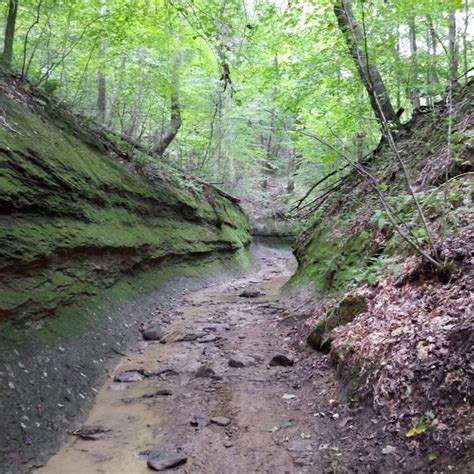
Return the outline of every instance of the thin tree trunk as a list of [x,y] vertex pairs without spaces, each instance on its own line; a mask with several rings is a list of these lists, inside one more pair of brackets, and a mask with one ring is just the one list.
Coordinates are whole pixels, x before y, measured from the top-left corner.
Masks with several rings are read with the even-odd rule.
[[413,83],[411,89],[411,97],[412,105],[414,109],[420,109],[420,103],[418,83],[418,63],[417,52],[416,33],[415,20],[412,16],[409,23],[409,28],[410,48],[412,63],[413,79]]
[[468,68],[468,44],[469,44],[468,40],[469,20],[470,14],[469,5],[469,1],[465,0],[464,5],[464,23],[463,46],[463,62],[465,78],[465,83],[467,83],[469,79],[467,74]]
[[272,141],[272,131],[270,131],[268,138],[267,136],[266,145],[266,150],[264,159],[262,163],[262,179],[261,186],[262,190],[266,191],[268,188],[268,179],[269,165],[271,153]]
[[137,123],[140,110],[138,105],[134,104],[133,108],[130,114],[130,118],[126,127],[124,131],[123,130],[123,134],[131,140],[133,140],[133,137],[135,133]]
[[288,158],[287,173],[287,181],[286,190],[287,194],[292,194],[295,189],[295,181],[294,176],[296,160],[296,151],[294,147],[290,147]]
[[222,91],[218,93],[216,106],[215,129],[215,144],[214,157],[215,167],[214,176],[216,181],[220,181],[222,177],[222,149],[223,127],[223,101],[224,99]]
[[437,67],[437,47],[438,43],[437,34],[431,17],[428,15],[429,31],[431,42],[430,40],[431,48],[431,56],[430,54],[431,59],[430,63],[431,79],[431,84],[435,87],[439,85],[439,81]]
[[456,27],[456,22],[455,11],[450,13],[449,22],[449,79],[450,87],[454,86],[457,82],[458,72],[458,59]]
[[[104,124],[106,117],[106,109],[107,105],[106,88],[105,65],[106,47],[106,43],[104,39],[101,39],[99,45],[98,53],[99,57],[99,63],[97,75],[97,103],[96,118],[99,123]],[[106,7],[105,0],[101,0],[100,3],[99,13],[102,18],[104,24],[104,20],[106,13]]]
[[373,111],[380,124],[384,125],[386,121],[399,124],[399,119],[394,110],[384,83],[377,67],[369,61],[365,45],[365,35],[354,15],[350,1],[342,0],[334,6],[334,12],[340,28],[343,33],[351,55],[354,60],[362,82],[368,94]]
[[172,92],[171,101],[171,109],[170,122],[167,129],[166,129],[161,137],[155,144],[152,148],[152,152],[160,156],[162,156],[165,151],[171,143],[176,136],[182,124],[180,104],[178,91]]
[[13,57],[13,48],[15,32],[15,28],[18,8],[18,0],[9,0],[9,4],[7,20],[5,31],[4,45],[3,54],[3,60],[7,66],[11,66],[12,61]]
[[104,71],[105,56],[106,48],[105,41],[101,40],[99,47],[99,69],[97,75],[97,112],[96,117],[98,122],[102,124],[105,123],[107,103],[106,94],[106,77]]
[[123,54],[120,59],[119,73],[115,77],[114,83],[117,84],[109,106],[107,124],[106,126],[109,128],[114,128],[114,121],[115,113],[121,94],[122,96],[122,91],[123,87],[122,86],[123,82],[121,76],[125,69],[126,59]]
[[[397,87],[396,90],[396,106],[397,110],[400,110],[401,106],[401,74],[396,74]],[[400,67],[400,32],[399,27],[397,24],[396,31],[396,38],[395,49],[397,62],[397,66]]]

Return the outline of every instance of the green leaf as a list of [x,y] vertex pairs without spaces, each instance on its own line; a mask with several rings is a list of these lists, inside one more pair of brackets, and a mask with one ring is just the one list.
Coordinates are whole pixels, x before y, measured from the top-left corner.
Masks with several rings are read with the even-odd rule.
[[424,413],[425,418],[429,420],[434,420],[435,416],[434,412],[430,410],[429,410]]
[[406,434],[406,437],[410,438],[424,433],[428,428],[428,427],[425,423],[421,422],[418,422],[408,430]]

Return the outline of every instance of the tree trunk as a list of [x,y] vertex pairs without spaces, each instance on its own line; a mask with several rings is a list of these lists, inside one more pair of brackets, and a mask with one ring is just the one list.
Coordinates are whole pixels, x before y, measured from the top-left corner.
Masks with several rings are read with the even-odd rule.
[[470,14],[469,5],[469,1],[465,0],[464,5],[464,23],[463,46],[463,62],[465,78],[465,83],[467,83],[469,79],[467,72],[468,72],[468,43],[469,45],[468,38],[469,22]]
[[417,50],[416,35],[415,20],[413,17],[410,19],[409,26],[410,50],[411,54],[413,75],[413,83],[411,89],[411,99],[413,108],[416,109],[420,108],[420,102],[418,84],[418,65]]
[[169,125],[159,140],[155,144],[152,148],[152,152],[160,156],[162,156],[165,151],[171,143],[176,136],[182,124],[180,104],[178,91],[172,92],[171,101],[171,110],[170,121]]
[[170,123],[163,133],[160,139],[156,142],[152,148],[152,152],[159,156],[163,155],[165,151],[174,139],[182,125],[181,108],[179,96],[179,72],[178,72],[180,61],[180,55],[178,53],[174,61],[172,74],[171,78],[172,84]]
[[429,15],[427,18],[429,26],[430,44],[430,52],[431,50],[430,59],[430,83],[433,87],[432,86],[433,91],[438,84],[439,86],[439,81],[437,67],[437,34],[431,17]]
[[458,59],[456,27],[456,20],[455,11],[450,13],[449,22],[449,82],[451,87],[456,85],[457,81],[458,73]]
[[121,95],[122,95],[123,85],[122,77],[121,76],[125,69],[126,61],[125,56],[121,56],[120,60],[119,73],[115,77],[115,83],[118,83],[115,87],[115,91],[112,96],[109,106],[107,124],[106,126],[109,128],[114,128],[114,118],[115,114]]
[[275,114],[275,110],[273,108],[271,114],[270,126],[270,130],[267,138],[265,143],[265,140],[262,136],[262,144],[265,144],[265,151],[265,155],[262,164],[262,178],[261,187],[264,192],[268,189],[268,176],[271,169],[270,163],[272,155],[273,135],[273,131]]
[[5,31],[4,45],[3,54],[3,60],[7,66],[11,66],[12,61],[13,57],[13,48],[15,32],[15,28],[18,8],[18,0],[9,0],[9,4],[7,20]]
[[101,40],[99,47],[99,70],[97,76],[97,112],[96,116],[98,122],[102,124],[105,123],[106,113],[106,79],[104,71],[105,53],[106,48],[104,40]]
[[294,147],[291,147],[289,151],[288,157],[287,176],[287,181],[286,190],[287,194],[292,194],[295,189],[295,181],[294,176],[296,161],[296,151]]
[[218,93],[216,115],[215,127],[216,131],[215,136],[215,151],[214,156],[215,168],[215,172],[214,174],[216,181],[220,181],[223,175],[222,170],[222,149],[223,127],[223,94],[220,90]]
[[[401,91],[402,87],[401,82],[401,75],[397,73],[396,78],[396,109],[400,111],[401,105]],[[397,67],[399,67],[400,61],[400,32],[399,27],[397,24],[396,31],[396,35],[395,50],[397,61]]]
[[392,122],[398,125],[399,121],[391,102],[383,80],[376,66],[370,62],[366,52],[365,43],[366,39],[364,33],[354,15],[350,1],[342,0],[334,6],[334,12],[349,49],[350,53],[354,60],[362,82],[368,94],[373,111],[380,124],[384,125],[388,122]]

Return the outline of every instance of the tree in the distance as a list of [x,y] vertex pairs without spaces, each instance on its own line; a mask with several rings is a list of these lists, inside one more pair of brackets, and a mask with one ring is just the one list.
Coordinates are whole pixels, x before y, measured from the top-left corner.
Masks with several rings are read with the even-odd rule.
[[9,0],[8,12],[6,25],[5,30],[4,46],[3,51],[2,60],[7,66],[11,66],[12,61],[13,57],[13,48],[15,35],[15,31],[16,21],[18,9],[18,0]]

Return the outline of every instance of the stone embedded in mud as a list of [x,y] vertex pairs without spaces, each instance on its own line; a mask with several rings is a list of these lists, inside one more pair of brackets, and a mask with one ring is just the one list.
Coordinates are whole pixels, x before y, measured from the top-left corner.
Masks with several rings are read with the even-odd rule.
[[271,366],[278,366],[289,367],[294,365],[294,361],[288,357],[282,354],[276,354],[271,360],[269,364]]
[[335,307],[328,311],[324,318],[314,326],[307,338],[307,342],[314,348],[318,350],[325,350],[330,347],[331,339],[331,331],[338,326],[346,324],[352,321],[357,315],[366,311],[367,309],[367,304],[365,296],[361,295],[347,296]]
[[217,375],[213,369],[207,365],[203,363],[196,372],[195,375],[196,378],[206,378],[221,379],[221,377]]
[[120,372],[114,376],[114,382],[130,383],[142,381],[144,377],[140,372],[133,370],[129,371]]
[[217,417],[212,417],[210,421],[212,423],[210,424],[215,424],[222,427],[225,427],[230,425],[231,421],[229,418],[222,416],[215,416]]
[[255,366],[256,362],[255,358],[241,354],[238,354],[233,356],[229,359],[228,364],[230,367],[237,368],[241,368]]
[[123,391],[128,389],[128,387],[126,384],[122,383],[115,383],[117,384],[112,384],[108,386],[109,390],[116,392]]
[[264,293],[258,290],[246,290],[239,294],[239,297],[248,298],[256,298],[264,295]]
[[188,458],[184,451],[180,448],[160,448],[151,452],[148,457],[147,462],[148,467],[156,471],[160,471],[172,468],[182,464],[186,463]]
[[218,338],[219,337],[213,334],[207,334],[206,336],[202,337],[197,340],[198,343],[208,343],[216,341]]
[[208,417],[202,416],[196,415],[198,416],[195,416],[191,419],[190,424],[192,426],[200,429],[207,426],[211,423],[210,419]]
[[111,430],[98,425],[96,426],[84,426],[80,429],[73,432],[73,435],[85,440],[94,440],[103,439],[109,437]]
[[144,340],[149,341],[159,341],[164,337],[164,333],[159,328],[155,327],[151,327],[143,330],[142,335]]
[[186,334],[183,338],[182,340],[187,342],[191,342],[203,337],[207,336],[208,334],[207,332],[201,331],[201,332]]
[[160,389],[153,393],[150,393],[142,395],[142,398],[153,398],[161,396],[169,396],[173,395],[173,392],[171,390],[167,389]]

